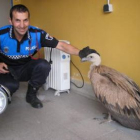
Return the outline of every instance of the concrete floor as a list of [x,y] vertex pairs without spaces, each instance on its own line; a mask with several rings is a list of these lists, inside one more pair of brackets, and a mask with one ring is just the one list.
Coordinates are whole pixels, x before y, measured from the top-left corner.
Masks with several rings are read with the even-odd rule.
[[100,103],[95,100],[86,97],[82,95],[78,94],[71,89],[70,94],[65,93],[61,93],[59,97],[54,95],[54,90],[50,89],[47,92],[42,89],[39,90],[40,95],[39,97],[43,102],[44,106],[43,109],[36,109],[31,107],[30,104],[26,103],[25,98],[26,89],[27,83],[22,83],[19,90],[14,94],[12,98],[12,102],[4,113],[0,115],[0,140],[140,140],[140,132],[136,130],[132,130],[124,127],[115,122],[107,123],[100,124],[101,120],[95,120],[92,118],[98,118],[103,119],[103,113],[107,112]]

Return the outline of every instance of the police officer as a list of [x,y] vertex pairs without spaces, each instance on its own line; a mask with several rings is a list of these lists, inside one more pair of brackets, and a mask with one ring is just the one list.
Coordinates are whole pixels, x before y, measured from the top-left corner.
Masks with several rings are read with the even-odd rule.
[[9,21],[11,25],[8,25],[0,28],[0,84],[1,84],[8,88],[11,94],[12,95],[19,87],[19,82],[22,81],[28,81],[28,88],[26,96],[26,101],[31,104],[32,107],[37,108],[42,108],[43,106],[42,102],[37,98],[37,92],[40,87],[45,83],[47,76],[48,76],[51,69],[50,65],[46,60],[42,59],[34,59],[33,57],[38,51],[41,47],[48,47],[55,48],[70,54],[75,55],[79,55],[81,59],[82,58],[88,54],[87,52],[91,52],[95,50],[93,50],[88,48],[84,48],[84,49],[80,51],[75,47],[73,46],[57,40],[56,38],[52,37],[46,32],[45,31],[30,25],[30,13],[28,9],[28,8],[23,5],[19,4],[12,7],[10,11],[10,19]]

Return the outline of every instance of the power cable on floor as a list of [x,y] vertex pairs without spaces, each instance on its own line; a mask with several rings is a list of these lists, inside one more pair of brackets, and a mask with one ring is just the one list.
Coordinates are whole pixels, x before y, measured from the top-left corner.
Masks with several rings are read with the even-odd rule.
[[72,81],[70,82],[78,88],[82,88],[84,85],[84,79],[80,71],[72,61],[71,59],[71,62],[73,65],[78,71],[82,79],[82,85],[80,86],[78,86],[73,82]]

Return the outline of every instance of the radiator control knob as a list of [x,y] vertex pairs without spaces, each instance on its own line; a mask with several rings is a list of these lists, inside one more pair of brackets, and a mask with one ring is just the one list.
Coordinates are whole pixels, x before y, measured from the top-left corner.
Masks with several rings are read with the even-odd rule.
[[63,54],[62,57],[64,59],[66,59],[66,55]]

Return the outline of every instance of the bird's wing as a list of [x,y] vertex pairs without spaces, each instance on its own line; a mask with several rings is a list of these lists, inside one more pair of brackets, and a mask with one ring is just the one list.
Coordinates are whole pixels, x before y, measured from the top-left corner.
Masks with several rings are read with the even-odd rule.
[[111,81],[118,87],[123,89],[129,94],[137,100],[138,100],[139,103],[140,101],[140,90],[138,85],[130,78],[124,74],[121,73],[113,69],[103,66],[103,68],[105,68],[110,71],[106,72],[104,72],[100,74],[110,79],[110,81]]
[[[119,80],[118,82],[114,80],[116,79],[109,78],[112,76],[107,76],[107,74],[95,73],[92,71],[91,70],[90,77],[91,81],[94,91],[94,92],[96,96],[108,109],[114,111],[112,112],[121,113],[123,116],[124,114],[129,116],[130,114],[133,115],[138,116],[136,117],[140,118],[140,104],[139,100],[140,99],[136,100],[137,97],[136,96],[132,96],[133,94],[134,93],[129,94],[128,91],[130,92],[129,89],[127,90],[125,90],[126,87],[129,88],[129,87],[125,86],[125,88],[123,88],[120,85]],[[122,80],[121,78],[120,80]]]
[[130,78],[124,74],[121,73],[117,71],[116,70],[103,65],[102,65],[98,67],[97,67],[94,69],[92,69],[91,73],[98,73],[103,76],[109,78],[111,82],[115,84],[116,86],[121,88],[128,92],[128,94],[129,94],[134,97],[134,98],[140,102],[140,89],[138,85]]

